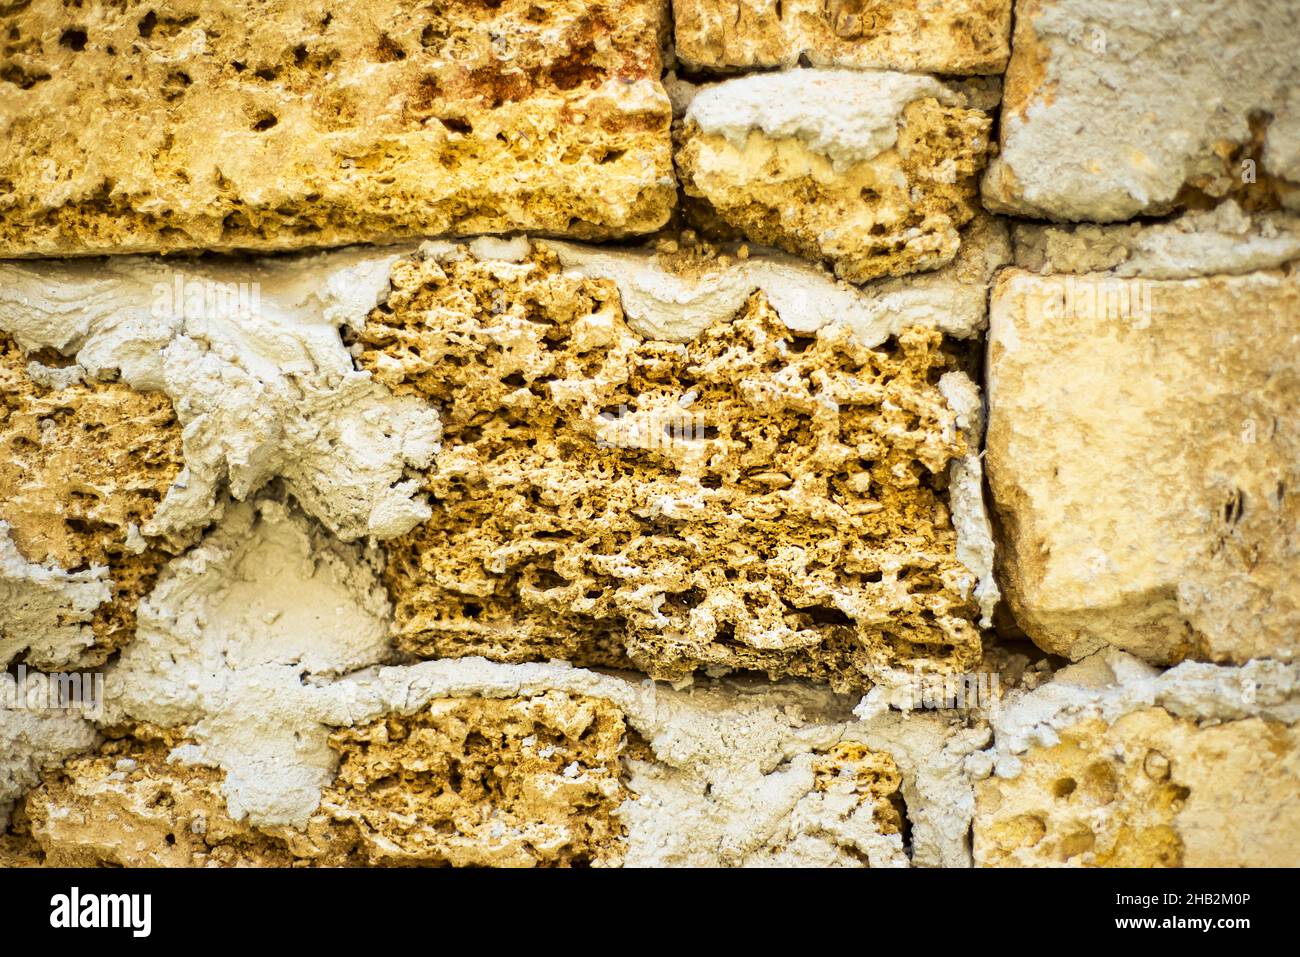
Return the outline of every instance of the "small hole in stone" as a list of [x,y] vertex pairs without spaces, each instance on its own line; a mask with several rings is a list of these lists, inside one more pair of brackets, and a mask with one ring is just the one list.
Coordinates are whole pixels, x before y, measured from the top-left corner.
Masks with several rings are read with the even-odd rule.
[[85,31],[80,29],[67,29],[61,35],[59,41],[60,45],[77,52],[84,50],[87,42],[87,35]]

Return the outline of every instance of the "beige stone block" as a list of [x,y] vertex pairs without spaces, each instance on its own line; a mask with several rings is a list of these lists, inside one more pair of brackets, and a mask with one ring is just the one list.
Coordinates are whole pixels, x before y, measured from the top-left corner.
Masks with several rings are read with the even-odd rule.
[[[387,546],[386,580],[395,608],[397,645],[421,657],[481,655],[504,662],[554,657],[590,665],[635,666],[660,679],[681,681],[698,669],[744,669],[807,677],[844,689],[865,688],[882,670],[912,665],[961,671],[980,657],[974,572],[958,559],[958,533],[948,501],[948,468],[968,450],[939,379],[958,365],[939,332],[913,325],[873,348],[833,314],[796,331],[758,290],[679,341],[641,337],[629,326],[617,283],[600,277],[600,261],[586,259],[588,275],[564,268],[546,244],[522,245],[511,258],[478,259],[463,248],[434,248],[393,268],[393,291],[360,332],[358,362],[396,395],[416,395],[434,404],[442,414],[444,442],[426,478],[434,515]],[[659,258],[660,278],[711,272],[719,267],[685,253]],[[653,275],[644,270],[623,283],[646,289]],[[677,326],[655,320],[642,299],[641,320],[664,329]]]
[[0,256],[245,248],[272,250],[384,241],[417,235],[525,230],[605,237],[649,231],[663,225],[675,200],[669,131],[670,105],[660,83],[661,45],[668,26],[664,0],[620,0],[595,7],[578,2],[428,6],[408,0],[272,0],[179,0],[163,8],[139,2],[70,7],[55,0],[34,0],[0,14],[0,135],[7,145],[0,163]]
[[816,67],[846,67],[954,74],[997,74],[1004,70],[1010,52],[1011,0],[730,0],[675,0],[674,7],[676,55],[694,69],[714,69],[794,66],[803,58]]
[[1056,745],[1034,747],[1021,757],[1022,771],[1012,779],[990,778],[977,784],[973,855],[978,866],[1189,867],[1299,866],[1300,856],[1300,731],[1280,723],[1256,718],[1204,726],[1156,707],[1132,711],[1109,724],[1099,717],[1085,720],[1063,732]]
[[1003,536],[1000,563],[1004,585],[1019,624],[1041,647],[1076,660],[1109,644],[1162,664],[1189,657],[1237,662],[1256,657],[1293,658],[1300,640],[1300,373],[1300,277],[1279,271],[1179,280],[1123,279],[1104,274],[1041,276],[1010,269],[999,276],[992,296],[987,381],[990,411],[986,461]]
[[676,160],[686,196],[704,202],[713,215],[754,242],[775,246],[810,259],[832,263],[838,277],[854,283],[938,268],[954,260],[961,241],[959,230],[977,211],[976,180],[989,148],[990,116],[966,107],[965,95],[926,76],[886,72],[793,70],[782,73],[745,76],[700,89],[686,108]]
[[1165,212],[1180,206],[1201,207],[1235,194],[1255,206],[1300,208],[1300,115],[1300,7],[1271,0],[1148,0],[1138,5],[1117,0],[1018,0],[1001,120],[999,156],[990,165],[982,186],[985,205],[992,211],[1064,221],[1111,222]]

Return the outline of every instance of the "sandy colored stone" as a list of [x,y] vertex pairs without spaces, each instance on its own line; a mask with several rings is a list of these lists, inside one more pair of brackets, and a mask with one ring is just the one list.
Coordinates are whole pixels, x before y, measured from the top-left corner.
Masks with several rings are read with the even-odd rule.
[[[95,608],[90,622],[93,647],[34,650],[28,664],[50,668],[98,664],[133,636],[136,604],[147,593],[168,554],[139,533],[182,468],[181,429],[169,398],[158,393],[137,392],[122,384],[72,382],[65,387],[45,387],[32,380],[28,362],[40,363],[20,350],[12,339],[0,332],[0,521],[8,524],[8,535],[24,560],[74,573],[102,565],[111,583],[111,599]],[[22,652],[20,636],[6,634],[0,615],[0,661]],[[58,378],[58,368],[45,374]]]
[[687,108],[676,159],[685,195],[707,203],[713,214],[751,240],[834,265],[836,275],[853,283],[937,268],[953,261],[960,243],[959,228],[969,222],[977,210],[976,180],[989,146],[990,118],[984,112],[966,108],[963,95],[927,77],[885,72],[794,70],[783,73],[752,75],[701,88]]
[[1,834],[0,839],[0,868],[25,868],[43,866],[43,855],[38,845],[28,836],[21,835]]
[[[735,749],[735,719],[747,715],[755,746],[732,760],[763,767],[761,799],[732,773],[691,762],[673,751],[694,746],[691,724],[679,724],[670,742],[646,739],[628,726],[620,709],[606,699],[554,690],[507,698],[435,698],[407,716],[395,713],[337,732],[330,741],[340,760],[337,778],[303,828],[259,827],[230,818],[219,771],[174,760],[174,749],[186,743],[185,728],[166,731],[147,725],[111,729],[114,737],[92,755],[70,759],[27,795],[0,845],[2,866],[555,866],[617,866],[653,852],[676,864],[725,863],[752,866],[899,866],[908,863],[902,848],[904,774],[891,754],[853,739],[771,756],[761,728],[768,721],[736,700],[702,689],[697,707]],[[699,808],[679,803],[695,787],[704,791]],[[796,693],[778,714],[799,714]]]
[[619,755],[626,730],[621,712],[608,701],[550,692],[530,699],[440,699],[414,717],[390,717],[370,725],[340,731],[330,740],[341,760],[338,778],[323,800],[323,811],[338,820],[355,823],[366,860],[377,865],[444,863],[481,866],[608,865],[620,861],[622,827],[614,814],[627,795]]
[[414,247],[359,247],[291,256],[213,257],[197,260],[143,256],[0,262],[0,328],[27,349],[76,361],[56,375],[117,382],[169,398],[184,432],[184,474],[165,493],[145,531],[183,548],[221,516],[226,499],[249,500],[277,477],[305,510],[341,538],[388,537],[407,530],[430,514],[407,467],[427,465],[438,442],[437,413],[418,402],[397,400],[356,369],[339,333],[342,326],[361,324],[386,291],[391,264]]
[[675,0],[674,7],[676,57],[694,69],[793,67],[803,59],[817,67],[843,67],[954,74],[990,74],[1003,72],[1010,52],[1011,0]]
[[1118,0],[1018,0],[1002,115],[1000,155],[990,165],[982,186],[985,205],[993,211],[1065,221],[1109,222],[1165,212],[1182,205],[1200,206],[1235,194],[1251,205],[1300,209],[1300,119],[1300,7],[1271,0],[1209,0],[1195,4],[1166,0],[1133,4]]
[[[222,773],[210,768],[181,765],[168,760],[170,743],[155,733],[144,732],[140,737],[109,741],[97,754],[68,760],[25,798],[14,829],[28,834],[44,865],[54,867],[105,867],[290,866],[298,860],[285,840],[230,818],[220,786]],[[340,834],[341,851],[329,859],[331,864],[355,863],[346,834]]]
[[272,2],[180,0],[165,7],[142,2],[69,8],[56,0],[34,0],[0,15],[0,130],[8,147],[0,164],[0,256],[243,248],[276,250],[395,239],[415,235],[529,230],[585,236],[621,235],[653,230],[665,222],[675,198],[669,137],[670,106],[659,80],[668,6],[661,0],[616,0],[597,6],[574,2],[536,4],[526,0],[442,7],[401,0],[276,0]]
[[34,848],[22,838],[29,834],[47,866],[355,866],[404,865],[509,866],[617,864],[622,830],[613,814],[627,794],[618,757],[624,736],[623,715],[607,701],[551,691],[528,699],[438,699],[415,716],[390,716],[368,725],[338,732],[330,742],[340,759],[338,778],[304,828],[258,827],[229,815],[220,771],[168,759],[184,734],[137,726],[133,736],[108,742],[97,754],[68,760],[25,799],[9,852],[31,863]]
[[1023,756],[1020,775],[1008,779],[990,778],[978,784],[973,836],[975,863],[980,866],[1200,867],[1300,866],[1300,730],[1257,718],[1201,727],[1195,721],[1174,717],[1161,708],[1146,708],[1126,714],[1110,724],[1093,717],[1061,733],[1058,745],[1033,748]]
[[959,671],[979,658],[973,573],[956,558],[956,535],[945,499],[948,464],[966,448],[937,378],[955,365],[937,332],[914,327],[873,349],[838,322],[801,334],[788,328],[761,292],[684,343],[642,339],[627,326],[615,282],[560,270],[554,252],[538,244],[517,261],[476,258],[459,248],[442,248],[394,267],[392,292],[361,332],[358,362],[397,395],[420,395],[441,409],[444,445],[427,477],[435,515],[387,547],[386,581],[394,601],[398,647],[424,657],[479,655],[508,662],[557,657],[591,665],[634,665],[661,679],[680,680],[702,667],[743,668],[861,688],[883,667],[917,665]]
[[987,382],[990,410],[986,461],[1004,539],[1000,559],[1006,591],[1020,626],[1044,649],[1076,659],[1111,644],[1162,664],[1193,657],[1219,661],[1294,657],[1300,632],[1300,425],[1295,416],[1300,390],[1295,359],[1300,342],[1300,276],[1278,272],[1181,280],[1122,279],[1102,274],[1045,277],[1011,269],[1000,274],[992,297]]

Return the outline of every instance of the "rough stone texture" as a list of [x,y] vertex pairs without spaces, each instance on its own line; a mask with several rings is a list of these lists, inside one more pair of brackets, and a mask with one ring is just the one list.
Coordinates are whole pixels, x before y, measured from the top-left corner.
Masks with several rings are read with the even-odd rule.
[[1010,702],[995,718],[994,775],[977,783],[973,854],[977,865],[1166,867],[1295,866],[1300,862],[1300,674],[1295,667],[1261,660],[1241,669],[1191,663],[1161,673],[1113,649],[1062,671],[1039,690],[1011,693]]
[[693,69],[794,67],[803,57],[815,67],[844,67],[954,74],[986,74],[1003,72],[1009,55],[1012,0],[677,0],[673,3],[676,57]]
[[102,261],[0,263],[0,328],[29,350],[53,350],[77,361],[57,375],[117,380],[141,390],[169,396],[185,431],[183,479],[170,486],[143,532],[183,544],[220,515],[227,495],[244,501],[278,476],[304,509],[346,540],[397,535],[430,515],[410,470],[427,465],[439,440],[437,415],[422,403],[396,399],[356,370],[339,334],[340,327],[360,323],[384,293],[397,250],[358,249],[297,258],[220,259],[176,265],[149,257],[123,257]]
[[[25,798],[15,829],[28,837],[28,866],[87,867],[291,866],[296,858],[285,839],[260,832],[230,817],[220,790],[221,773],[209,768],[171,764],[164,736],[146,729],[132,728],[137,736],[108,741],[97,754],[68,760]],[[349,863],[349,846],[329,858],[331,865]]]
[[98,739],[96,729],[82,714],[58,711],[30,711],[7,707],[0,710],[0,834],[8,824],[13,802],[40,783],[41,772],[47,767],[56,765],[65,758],[93,747]]
[[[1264,0],[1022,0],[1008,76],[1010,0],[677,0],[674,52],[667,0],[437,3],[288,0],[112,4],[23,0],[0,14],[0,370],[0,668],[0,866],[1146,866],[1300,865],[1300,431],[1300,65],[1300,11]],[[103,697],[73,709],[43,700],[49,668],[99,668]]]
[[177,737],[135,728],[133,737],[110,742],[95,756],[71,760],[26,799],[21,826],[33,836],[47,866],[423,865],[520,866],[619,863],[623,828],[613,817],[626,792],[618,757],[624,734],[622,714],[606,701],[550,692],[526,699],[440,699],[411,717],[394,716],[334,735],[329,743],[341,756],[336,783],[324,792],[321,807],[301,832],[282,827],[259,828],[231,818],[222,795],[222,774],[209,768],[167,762]]
[[[1110,222],[1239,194],[1254,204],[1300,206],[1300,63],[1294,53],[1300,42],[1300,7],[1271,0],[1210,0],[1190,5],[1180,0],[1150,0],[1137,5],[1120,0],[1019,0],[1002,114],[1000,155],[990,166],[983,183],[984,203],[995,211],[1060,220]],[[1253,182],[1244,182],[1244,160],[1253,163]]]
[[669,134],[670,106],[658,79],[668,10],[663,0],[533,3],[528,0],[450,7],[399,0],[276,0],[272,2],[177,0],[161,11],[144,1],[70,8],[56,0],[34,0],[0,14],[0,133],[8,144],[0,168],[0,256],[49,255],[189,249],[288,249],[450,232],[463,234],[528,229],[584,236],[642,233],[663,225],[674,201]]
[[342,755],[339,776],[322,801],[325,810],[341,820],[355,822],[368,861],[381,864],[444,863],[485,866],[524,866],[539,863],[606,865],[620,861],[622,826],[613,816],[627,794],[618,757],[626,729],[621,712],[605,700],[549,692],[530,699],[440,699],[412,718],[390,717],[366,726],[338,732],[330,743]]
[[1278,267],[1300,258],[1300,216],[1279,212],[1249,215],[1232,199],[1211,210],[1186,213],[1165,223],[1149,224],[1054,226],[1021,222],[1014,227],[1016,265],[1040,273],[1084,273],[1106,271],[1116,276],[1173,279],[1219,274],[1239,274]]
[[[893,866],[906,862],[901,834],[889,830],[882,797],[898,790],[907,800],[916,855],[936,863],[968,861],[965,839],[974,800],[960,773],[965,754],[988,739],[944,717],[885,714],[853,722],[852,701],[822,687],[698,681],[680,694],[636,676],[605,675],[557,664],[495,664],[476,657],[380,667],[393,658],[386,634],[387,605],[377,585],[375,553],[332,540],[280,502],[267,498],[235,508],[200,545],[170,563],[141,609],[136,637],[106,673],[108,700],[96,724],[111,733],[144,725],[165,730],[169,776],[194,780],[190,768],[216,768],[202,788],[218,793],[229,819],[295,843],[290,853],[310,860],[380,856],[391,862],[406,853],[383,836],[399,840],[411,855],[443,853],[418,832],[404,835],[383,783],[367,791],[347,786],[339,764],[354,752],[354,777],[369,773],[359,741],[379,735],[378,721],[405,727],[439,698],[532,698],[554,692],[612,703],[645,746],[628,751],[627,786],[640,804],[619,806],[627,844],[606,849],[630,863],[734,864],[772,860]],[[36,784],[26,751],[63,747],[62,740],[31,728],[19,749],[15,796]],[[334,804],[367,808],[345,836],[327,844],[325,834],[339,832]],[[884,759],[833,750],[850,741],[890,756],[903,782],[896,788]],[[836,761],[853,767],[854,787],[817,785]],[[569,820],[574,835],[605,833],[604,826]],[[533,853],[510,841],[499,853],[518,862]],[[445,722],[423,737],[462,733]],[[419,803],[432,800],[427,790],[401,789]],[[467,861],[475,851],[464,841],[455,853]]]
[[1300,431],[1295,414],[1300,378],[1294,359],[1300,339],[1300,276],[1277,272],[1181,280],[1119,279],[1102,274],[1044,277],[1013,269],[1000,275],[993,293],[988,358],[989,423],[987,465],[1005,542],[1000,557],[1007,592],[1019,624],[1042,648],[1076,659],[1111,644],[1155,662],[1174,662],[1188,656],[1223,661],[1295,656],[1300,628]]
[[181,430],[169,399],[156,393],[138,393],[123,385],[71,383],[61,388],[45,388],[34,382],[28,371],[28,359],[11,339],[0,332],[0,522],[23,560],[75,573],[102,566],[110,583],[111,598],[95,608],[86,628],[73,629],[66,642],[48,640],[50,631],[17,625],[18,609],[8,604],[0,613],[0,665],[25,652],[29,664],[46,668],[97,665],[132,636],[136,603],[150,588],[167,554],[139,534],[181,470]]
[[937,268],[953,260],[960,243],[958,228],[970,221],[977,207],[976,180],[989,146],[990,117],[980,110],[967,109],[964,95],[928,77],[888,72],[794,70],[737,78],[701,88],[687,107],[676,158],[685,195],[706,201],[720,219],[756,242],[777,246],[807,258],[832,261],[837,276],[855,282]]
[[1087,720],[1063,732],[1057,746],[1033,749],[1024,757],[1022,774],[1012,780],[989,779],[978,786],[974,849],[977,866],[1213,867],[1244,866],[1300,867],[1300,729],[1254,719],[1201,728],[1193,721],[1175,719],[1159,707],[1128,713],[1109,726],[1098,720]]
[[915,856],[933,863],[969,862],[965,839],[974,801],[962,764],[988,737],[932,716],[885,715],[846,724],[848,701],[805,687],[701,683],[689,693],[553,665],[512,666],[472,660],[435,662],[339,680],[336,690],[349,686],[356,724],[330,739],[341,760],[339,775],[301,827],[260,824],[232,817],[220,773],[191,760],[186,728],[167,731],[148,725],[118,726],[98,754],[70,760],[26,796],[1,854],[13,865],[144,866],[492,864],[906,866],[901,830],[909,814]]
[[559,271],[555,254],[540,246],[519,261],[478,259],[462,248],[441,247],[394,268],[392,293],[362,331],[359,362],[394,392],[435,401],[444,416],[444,443],[427,478],[434,518],[389,544],[385,577],[395,604],[397,646],[423,656],[483,655],[508,662],[558,656],[584,664],[635,665],[658,678],[682,680],[698,667],[742,668],[809,677],[843,688],[864,687],[880,669],[915,663],[959,671],[979,656],[973,572],[956,559],[956,534],[943,496],[949,463],[966,449],[937,379],[954,365],[936,332],[912,327],[886,348],[869,349],[839,322],[800,334],[786,326],[762,294],[752,295],[734,318],[719,319],[685,343],[640,339],[625,322],[616,283]]

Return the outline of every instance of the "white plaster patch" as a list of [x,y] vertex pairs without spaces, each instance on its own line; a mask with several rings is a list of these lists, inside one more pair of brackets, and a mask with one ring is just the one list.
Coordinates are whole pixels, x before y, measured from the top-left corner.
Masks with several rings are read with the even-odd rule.
[[359,546],[339,543],[312,526],[309,520],[277,501],[265,499],[232,507],[214,532],[164,569],[153,592],[138,607],[137,636],[107,673],[106,721],[145,721],[167,727],[187,726],[196,743],[173,752],[176,759],[225,769],[224,790],[232,817],[258,824],[304,824],[319,802],[320,788],[332,780],[336,766],[324,722],[338,691],[315,682],[386,660],[388,654],[389,601]]
[[8,827],[13,802],[39,783],[41,769],[57,764],[66,757],[92,748],[98,741],[97,731],[86,718],[74,712],[0,709],[0,833]]
[[963,97],[930,76],[885,71],[816,70],[797,69],[779,72],[751,74],[700,88],[686,107],[686,122],[694,122],[704,134],[723,136],[738,150],[743,150],[750,131],[760,131],[772,139],[798,138],[810,149],[829,158],[837,171],[875,157],[896,145],[904,108],[915,100],[932,97],[947,105],[962,105]]
[[978,387],[964,372],[949,372],[940,377],[938,387],[955,414],[956,426],[963,432],[968,453],[950,463],[949,502],[953,525],[957,535],[956,558],[976,576],[973,592],[981,611],[981,627],[991,628],[993,612],[1001,596],[994,573],[994,545],[991,526],[983,495],[984,484],[981,451],[983,443],[984,417],[983,403]]
[[94,566],[83,571],[69,572],[55,566],[29,562],[19,552],[12,540],[9,524],[0,520],[0,666],[5,666],[24,652],[27,663],[34,667],[56,670],[72,666],[95,642],[89,624],[96,608],[112,596],[106,567]]
[[[51,347],[74,356],[90,378],[119,378],[136,389],[162,391],[171,398],[184,431],[185,467],[144,533],[176,537],[218,516],[222,490],[243,501],[278,475],[308,512],[348,541],[368,534],[388,538],[405,532],[431,514],[409,469],[425,467],[437,450],[441,428],[435,411],[416,399],[394,397],[355,368],[338,332],[343,325],[358,326],[386,291],[390,267],[403,250],[340,250],[314,256],[180,263],[138,256],[107,260],[0,264],[0,327],[27,349]],[[239,297],[215,298],[211,291],[236,290]]]
[[975,337],[987,324],[987,287],[994,271],[1010,259],[1010,244],[1003,226],[985,219],[971,227],[955,262],[934,272],[857,286],[842,282],[821,267],[775,251],[759,250],[744,259],[725,254],[707,268],[685,273],[668,269],[652,249],[614,250],[541,239],[540,244],[556,253],[563,267],[589,277],[609,279],[617,284],[628,323],[637,334],[654,339],[688,342],[715,322],[732,318],[754,291],[761,289],[789,329],[808,334],[833,321],[845,322],[861,342],[876,347],[908,326],[925,326],[960,339]]

